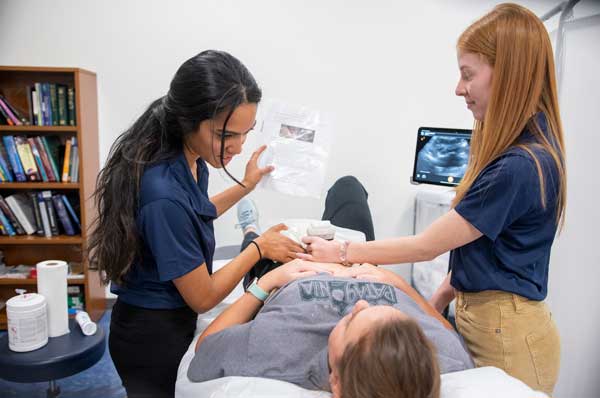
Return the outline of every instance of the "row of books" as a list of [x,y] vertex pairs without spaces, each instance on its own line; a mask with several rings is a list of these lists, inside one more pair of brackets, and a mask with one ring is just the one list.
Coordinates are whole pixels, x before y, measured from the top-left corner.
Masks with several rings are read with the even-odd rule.
[[59,136],[20,136],[4,135],[0,147],[0,182],[24,182],[28,181],[59,182],[77,182],[79,175],[79,157],[77,140],[74,136],[67,139],[63,145]]
[[0,124],[16,126],[25,125],[52,126],[76,126],[76,118],[75,95],[74,88],[62,84],[46,83],[34,83],[34,85],[28,87],[27,95],[28,109],[28,118],[18,111],[15,106],[8,101],[4,96],[0,95]]
[[4,197],[0,196],[0,234],[10,236],[36,234],[40,236],[50,237],[62,234],[69,235],[76,235],[82,229],[77,213],[70,200],[66,195],[46,190],[44,191],[33,191],[26,193],[19,193]]

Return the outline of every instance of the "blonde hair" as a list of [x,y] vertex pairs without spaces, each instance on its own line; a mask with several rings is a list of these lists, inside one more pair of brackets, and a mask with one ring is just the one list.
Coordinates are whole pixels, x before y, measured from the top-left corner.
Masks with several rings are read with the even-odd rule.
[[[550,154],[556,166],[559,178],[556,219],[557,224],[563,226],[566,201],[566,178],[564,140],[559,110],[553,53],[549,36],[541,20],[526,8],[515,4],[501,4],[467,28],[458,39],[457,50],[461,53],[478,53],[493,68],[491,94],[483,121],[476,121],[474,125],[468,168],[462,181],[457,188],[453,206],[460,202],[484,168],[512,147],[519,147],[528,153],[535,162],[540,184],[541,201],[543,208],[547,205],[546,184],[539,159],[531,149],[538,146]],[[526,127],[535,139],[535,143],[527,145],[518,142],[521,133]],[[538,112],[543,112],[547,121],[547,136],[543,133],[534,116]]]

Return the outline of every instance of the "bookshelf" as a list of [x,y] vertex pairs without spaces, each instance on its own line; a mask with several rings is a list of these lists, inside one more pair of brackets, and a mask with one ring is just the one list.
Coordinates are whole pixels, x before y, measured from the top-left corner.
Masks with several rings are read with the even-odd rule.
[[[80,206],[79,217],[81,224],[81,234],[72,236],[62,235],[47,237],[34,235],[0,236],[0,249],[4,254],[5,265],[16,265],[21,264],[34,265],[40,261],[52,259],[76,262],[81,262],[84,275],[68,279],[68,285],[83,286],[85,309],[96,322],[103,314],[105,307],[105,288],[101,283],[98,271],[89,269],[84,253],[87,234],[96,213],[92,196],[99,167],[97,99],[96,73],[77,68],[0,66],[0,93],[24,116],[29,115],[29,87],[38,82],[45,82],[74,88],[75,96],[76,126],[42,126],[32,125],[18,126],[0,125],[0,136],[9,135],[77,137],[79,162],[79,182],[0,182],[0,194],[5,197],[12,194],[30,191],[45,190],[69,194],[78,197]],[[36,279],[0,278],[0,300],[5,301],[15,295],[15,288],[23,288],[30,292],[36,291]],[[6,307],[0,311],[0,329],[6,329]]]

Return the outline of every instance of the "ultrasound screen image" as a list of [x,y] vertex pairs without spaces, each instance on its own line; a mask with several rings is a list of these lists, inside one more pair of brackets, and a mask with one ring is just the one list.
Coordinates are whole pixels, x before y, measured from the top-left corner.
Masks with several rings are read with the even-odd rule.
[[468,162],[470,145],[470,134],[457,132],[445,132],[430,130],[422,130],[419,134],[417,146],[415,177],[416,181],[442,184],[447,185],[457,185],[465,174]]

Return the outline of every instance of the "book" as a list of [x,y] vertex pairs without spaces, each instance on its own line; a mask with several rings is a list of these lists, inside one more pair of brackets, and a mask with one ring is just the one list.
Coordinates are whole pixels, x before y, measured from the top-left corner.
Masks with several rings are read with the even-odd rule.
[[60,195],[63,202],[64,203],[67,210],[71,217],[78,227],[80,231],[81,230],[81,226],[80,221],[74,209],[66,195]]
[[60,141],[58,137],[50,136],[51,137],[41,136],[40,139],[48,156],[53,173],[55,176],[55,181],[60,182],[61,178],[61,175],[59,171],[58,162],[60,158],[59,156],[60,150],[59,152]]
[[[78,285],[69,285],[67,288],[67,296],[68,306],[69,310],[78,310],[83,311],[85,307],[85,295],[82,286]],[[74,277],[81,277],[78,275],[73,275],[69,274],[68,276],[70,280]],[[69,264],[71,270],[73,266],[71,262]]]
[[41,176],[42,181],[47,182],[49,181],[48,176],[44,168],[40,153],[36,145],[35,141],[33,137],[28,137],[27,141],[30,147],[39,172]]
[[12,110],[8,103],[4,97],[0,95],[0,106],[4,111],[4,116],[8,115],[8,117],[13,123],[13,125],[21,125],[23,124],[21,120],[19,118]]
[[3,211],[0,211],[0,223],[5,230],[8,236],[15,236],[16,234],[15,230],[14,229],[8,219],[5,215]]
[[1,116],[4,123],[11,126],[14,126],[15,124],[11,117],[9,115],[4,108],[5,107],[0,106],[0,116]]
[[1,143],[0,146],[0,168],[6,178],[6,181],[13,182],[14,180],[12,170],[9,165],[9,163],[7,160],[7,155],[3,145]]
[[43,112],[44,114],[43,107],[42,83],[34,83],[35,90],[36,94],[36,101],[38,105],[38,108],[37,125],[42,126],[44,125],[43,118]]
[[76,116],[75,95],[74,88],[70,87],[67,90],[68,117],[69,122],[68,124],[72,126],[76,126],[76,121],[77,123]]
[[29,124],[29,122],[21,113],[18,109],[13,106],[13,105],[7,98],[0,94],[0,98],[9,109],[13,116],[21,123],[16,125],[25,125]]
[[25,234],[25,231],[13,212],[10,208],[5,200],[1,195],[0,198],[0,208],[4,213],[7,217],[12,225],[17,234],[21,235]]
[[50,98],[50,92],[49,83],[41,83],[41,100],[42,110],[43,126],[50,126],[52,123],[51,107]]
[[69,168],[69,180],[72,182],[76,182],[73,178],[75,171],[76,164],[75,163],[77,157],[78,159],[78,150],[77,141],[76,137],[72,137],[71,142],[71,146]]
[[47,190],[40,193],[42,197],[46,203],[46,208],[48,213],[51,231],[53,235],[59,235],[59,232],[57,216],[52,202],[52,195],[51,191]]
[[48,179],[48,181],[53,182],[57,181],[53,168],[44,144],[43,145],[42,137],[36,136],[38,137],[32,137],[34,141],[41,158],[43,166],[46,172]]
[[67,86],[63,85],[57,85],[58,112],[58,122],[60,126],[64,126],[68,124],[68,115],[67,92]]
[[70,220],[65,206],[60,195],[53,195],[52,198],[52,202],[57,215],[62,225],[66,235],[71,235],[69,236],[75,235],[75,230]]
[[33,209],[27,198],[24,194],[14,194],[5,198],[6,202],[9,206],[27,234],[30,235],[36,232],[37,228],[35,225],[35,220],[34,216]]
[[8,121],[6,117],[0,110],[0,125],[9,125]]
[[17,150],[19,156],[25,173],[30,181],[39,181],[40,177],[33,154],[26,137],[22,136],[15,136],[14,140]]
[[75,151],[74,152],[72,169],[71,182],[75,183],[78,182],[79,168],[79,154],[77,150],[77,147],[75,147]]
[[38,201],[38,197],[37,192],[30,192],[29,195],[30,202],[33,209],[34,216],[36,225],[36,234],[39,236],[43,236],[44,232],[41,215],[39,208]]
[[18,155],[16,146],[14,141],[14,137],[10,135],[7,135],[2,137],[3,142],[7,153],[10,164],[15,175],[15,179],[20,182],[25,182],[27,180],[19,155]]
[[72,143],[70,139],[69,138],[66,142],[65,152],[64,157],[62,175],[62,182],[69,182],[70,178],[69,170],[70,164],[70,156]]
[[49,88],[51,115],[51,123],[54,127],[55,126],[59,125],[58,120],[58,106],[57,85],[52,83],[50,85],[49,83]]
[[37,124],[36,117],[34,114],[33,89],[34,90],[33,86],[28,86],[27,89],[27,96],[28,108],[30,124],[32,125],[36,125]]
[[44,236],[48,238],[52,237],[52,230],[50,224],[49,216],[49,212],[46,206],[46,202],[42,196],[40,191],[37,195],[37,202],[39,209],[41,217],[43,230],[44,232]]

